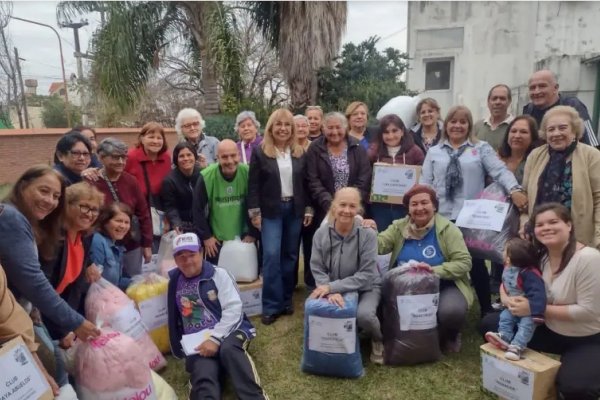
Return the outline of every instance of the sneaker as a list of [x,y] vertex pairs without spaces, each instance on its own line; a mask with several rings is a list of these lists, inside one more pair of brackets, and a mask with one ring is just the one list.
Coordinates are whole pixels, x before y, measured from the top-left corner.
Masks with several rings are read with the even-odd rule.
[[461,333],[459,332],[454,339],[448,340],[446,341],[444,345],[444,349],[445,353],[459,353],[461,349],[462,344],[462,340]]
[[522,348],[516,345],[509,345],[507,350],[505,353],[505,358],[509,360],[515,361],[519,361],[523,352]]
[[509,343],[503,339],[501,333],[493,332],[486,332],[485,337],[486,341],[490,343],[496,347],[497,348],[503,350],[507,350],[509,346]]
[[78,400],[77,394],[71,384],[67,384],[60,387],[59,395],[55,397],[55,400]]
[[383,365],[384,361],[383,359],[383,355],[384,347],[382,342],[380,341],[372,341],[371,343],[372,345],[372,349],[370,357],[371,362],[375,364]]

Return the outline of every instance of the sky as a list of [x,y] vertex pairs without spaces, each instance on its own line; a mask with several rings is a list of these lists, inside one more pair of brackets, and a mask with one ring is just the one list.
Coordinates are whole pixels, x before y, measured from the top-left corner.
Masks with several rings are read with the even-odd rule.
[[[358,43],[375,35],[381,38],[377,48],[393,47],[406,52],[407,1],[348,1],[348,14],[346,31],[342,43],[352,42]],[[55,34],[48,28],[12,19],[9,24],[8,29],[13,45],[19,49],[23,79],[38,79],[38,94],[46,95],[51,82],[62,81],[58,41]],[[13,1],[13,16],[32,20],[53,26],[61,36],[67,80],[71,74],[77,72],[75,59],[73,55],[74,49],[73,29],[58,27],[56,19],[56,1]],[[99,16],[94,14],[86,16],[90,25],[79,29],[82,52],[86,52],[91,34],[99,24]]]

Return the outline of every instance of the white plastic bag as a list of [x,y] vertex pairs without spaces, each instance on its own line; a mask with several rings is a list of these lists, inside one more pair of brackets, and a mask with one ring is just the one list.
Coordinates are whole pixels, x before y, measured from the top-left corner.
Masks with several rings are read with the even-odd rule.
[[173,241],[177,234],[175,231],[170,231],[161,237],[161,241],[159,247],[157,261],[157,266],[158,270],[162,276],[168,278],[168,272],[172,269],[176,267],[173,255]]
[[153,371],[151,371],[153,383],[156,391],[156,395],[158,400],[178,400],[176,393],[174,390],[160,375]]
[[391,99],[380,109],[376,116],[378,120],[389,114],[394,114],[401,118],[407,128],[413,126],[416,121],[416,107],[420,99],[419,97],[399,96]]
[[218,266],[228,270],[233,276],[237,282],[254,282],[258,277],[258,261],[257,250],[255,244],[242,242],[238,236],[233,240],[224,242],[219,254]]

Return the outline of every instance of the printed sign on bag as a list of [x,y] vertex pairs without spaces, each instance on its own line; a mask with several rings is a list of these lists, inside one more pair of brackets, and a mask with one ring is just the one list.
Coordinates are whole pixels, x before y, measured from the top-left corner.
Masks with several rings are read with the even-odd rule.
[[421,330],[436,328],[437,324],[437,313],[439,298],[439,293],[434,294],[408,295],[401,296],[397,296],[397,304],[399,316],[400,328],[401,331]]
[[465,200],[462,208],[456,220],[456,225],[460,227],[474,229],[490,230],[498,232],[502,230],[510,204],[508,203],[485,199],[479,199],[477,200]]
[[159,296],[155,296],[149,299],[140,302],[138,306],[142,321],[147,329],[150,331],[162,327],[168,323],[167,302],[167,292]]
[[314,316],[309,316],[308,319],[309,326],[308,345],[309,350],[326,353],[347,354],[353,354],[356,350],[356,318],[329,318]]

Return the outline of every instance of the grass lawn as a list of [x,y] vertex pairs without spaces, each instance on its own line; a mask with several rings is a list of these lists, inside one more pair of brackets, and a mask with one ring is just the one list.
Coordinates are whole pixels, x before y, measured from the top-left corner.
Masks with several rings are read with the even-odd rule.
[[[331,378],[309,375],[300,371],[303,341],[303,307],[306,294],[304,288],[298,288],[294,295],[296,313],[292,316],[283,316],[270,326],[261,325],[259,316],[251,318],[259,333],[248,348],[253,357],[264,388],[271,399],[354,399],[410,399],[415,400],[448,399],[496,399],[481,389],[481,365],[479,351],[479,346],[482,342],[476,331],[478,308],[475,306],[463,331],[463,345],[460,353],[444,356],[438,363],[407,367],[393,367],[373,365],[368,359],[370,347],[369,340],[361,341],[363,363],[366,368],[365,376],[356,380]],[[188,377],[182,361],[169,357],[167,368],[160,374],[175,388],[179,399],[187,399],[187,387]],[[227,400],[237,398],[229,387],[223,397]]]

